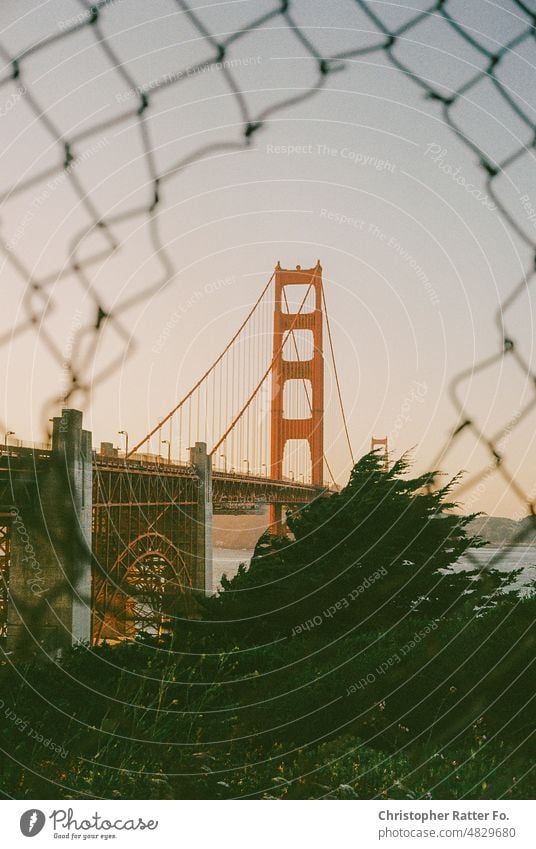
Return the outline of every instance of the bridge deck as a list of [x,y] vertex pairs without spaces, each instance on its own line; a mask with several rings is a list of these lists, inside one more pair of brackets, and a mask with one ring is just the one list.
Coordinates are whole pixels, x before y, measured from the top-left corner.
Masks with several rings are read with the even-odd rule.
[[[183,497],[190,499],[191,483],[196,480],[196,472],[190,465],[159,458],[152,459],[115,457],[94,453],[93,462],[95,481],[99,481],[98,492],[95,505],[102,506],[129,502],[137,505],[176,502]],[[212,476],[213,502],[216,509],[224,509],[226,505],[269,503],[279,503],[293,505],[308,503],[330,489],[286,478],[276,480],[266,476],[214,470]],[[0,505],[10,503],[10,481],[16,479],[25,483],[36,483],[51,457],[52,451],[43,448],[11,447],[0,446]],[[184,489],[184,496],[179,495],[179,489]],[[187,486],[180,487],[181,482]]]

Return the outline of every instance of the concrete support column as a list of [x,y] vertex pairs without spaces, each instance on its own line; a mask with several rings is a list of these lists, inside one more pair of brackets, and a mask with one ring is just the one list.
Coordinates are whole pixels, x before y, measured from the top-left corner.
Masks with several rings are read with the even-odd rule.
[[92,537],[93,464],[92,449],[92,434],[82,428],[83,419],[81,411],[64,409],[61,417],[53,419],[52,447],[54,458],[64,473],[64,480],[69,483],[69,492],[73,533],[74,538],[71,554],[75,559],[65,572],[68,582],[72,587],[72,595],[71,602],[68,606],[68,615],[70,620],[71,644],[89,641],[91,637]]
[[213,591],[213,558],[212,535],[213,514],[212,491],[212,458],[207,452],[206,443],[196,442],[194,447],[190,448],[190,463],[194,468],[198,477],[197,500],[197,514],[195,524],[195,547],[194,558],[196,574],[192,577],[195,590],[200,590],[206,595],[210,595]]
[[49,459],[39,461],[34,466],[35,483],[31,488],[31,497],[17,497],[12,509],[10,578],[7,635],[7,651],[24,653],[43,651],[50,655],[81,642],[89,641],[91,634],[91,543],[92,521],[92,457],[91,434],[82,429],[82,412],[66,408],[53,422],[52,453]]

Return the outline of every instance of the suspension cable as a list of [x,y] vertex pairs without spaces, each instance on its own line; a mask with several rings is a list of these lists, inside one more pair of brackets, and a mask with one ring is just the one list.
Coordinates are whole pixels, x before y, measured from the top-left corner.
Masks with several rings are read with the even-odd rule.
[[322,297],[326,319],[326,325],[328,333],[328,337],[335,377],[337,391],[342,418],[347,442],[352,462],[352,466],[355,465],[355,460],[349,435],[349,431],[343,402],[337,367],[334,353],[334,349],[328,311],[323,286],[322,288]]
[[275,275],[275,270],[271,276],[256,302],[243,322],[223,351],[192,388],[170,412],[141,440],[126,454],[125,459],[127,459],[131,456],[153,436],[185,403],[221,361],[227,352],[231,347],[246,325],[257,308],[272,282]]

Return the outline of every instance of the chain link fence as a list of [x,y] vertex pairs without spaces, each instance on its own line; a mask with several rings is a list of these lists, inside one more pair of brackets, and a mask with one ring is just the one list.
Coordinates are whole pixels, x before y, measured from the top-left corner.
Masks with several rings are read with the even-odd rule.
[[[142,83],[123,60],[120,48],[122,29],[110,34],[107,22],[112,15],[124,22],[124,30],[139,21],[139,7],[131,0],[72,3],[71,13],[30,45],[15,52],[5,46],[10,38],[0,39],[0,54],[3,64],[0,84],[5,130],[9,134],[9,115],[20,99],[31,112],[33,125],[43,130],[50,141],[48,164],[40,167],[40,159],[23,173],[2,175],[1,196],[4,219],[16,198],[34,189],[33,200],[10,239],[0,241],[4,270],[21,290],[23,309],[14,326],[0,336],[0,347],[5,353],[14,338],[33,332],[63,372],[63,385],[51,399],[43,420],[58,401],[87,400],[92,389],[117,371],[135,346],[125,314],[134,304],[144,302],[175,282],[176,272],[173,256],[161,234],[161,210],[173,200],[185,171],[206,158],[248,148],[262,134],[269,135],[271,121],[309,99],[319,98],[334,74],[344,75],[352,61],[380,54],[419,89],[430,110],[440,108],[442,119],[473,155],[483,186],[510,230],[526,248],[526,269],[519,279],[511,279],[510,291],[490,320],[497,324],[499,342],[495,352],[451,378],[450,391],[454,412],[449,438],[439,446],[434,466],[440,466],[463,433],[469,432],[486,450],[490,461],[462,484],[466,490],[491,474],[501,476],[525,507],[527,514],[534,514],[536,492],[527,490],[508,467],[501,448],[504,437],[533,415],[536,402],[536,375],[517,341],[515,324],[508,319],[513,307],[534,286],[536,233],[529,225],[536,217],[529,198],[512,175],[521,162],[532,168],[536,135],[535,111],[527,101],[514,94],[502,75],[513,54],[522,56],[528,74],[536,57],[536,5],[529,0],[505,0],[504,8],[514,22],[510,39],[483,39],[475,28],[464,22],[463,4],[449,0],[398,8],[398,21],[394,26],[392,4],[363,0],[345,4],[360,16],[356,24],[356,46],[325,54],[317,45],[315,26],[301,25],[303,4],[289,0],[260,4],[242,3],[252,16],[237,29],[224,33],[210,32],[202,8],[181,0],[169,4],[169,29],[188,27],[189,39],[204,51],[204,58],[172,65]],[[242,118],[239,132],[231,126],[227,137],[202,143],[161,170],[154,154],[152,104],[157,93],[172,89],[180,99],[194,78],[208,72],[224,83]],[[43,102],[27,69],[32,59],[45,58],[59,45],[77,41],[83,33],[100,46],[102,60],[102,88],[109,87],[112,74],[120,87],[111,111],[87,107],[85,120],[66,133],[47,102]],[[121,155],[121,129],[136,125],[146,177],[131,206],[103,214],[93,196],[92,187],[85,184],[77,166],[98,154],[110,129]],[[308,87],[293,87],[292,78],[271,104],[258,106],[256,93],[243,91],[237,70],[246,55],[255,56],[255,39],[265,26],[290,35],[315,68]],[[61,266],[43,276],[28,264],[19,242],[49,193],[64,182],[73,191],[81,227],[65,247],[65,258]],[[507,357],[532,385],[532,395],[499,432],[482,431],[472,410],[465,406],[459,388],[468,375],[499,367]],[[121,242],[120,228],[126,221],[146,225],[152,252],[161,270],[157,279],[131,293],[125,288],[110,310],[99,282],[98,267],[116,252]],[[492,86],[497,110],[523,130],[524,143],[514,142],[502,159],[495,159],[475,141],[460,122],[456,107],[468,98],[479,99],[479,85]],[[457,88],[439,87],[411,57],[411,46],[425,43],[432,29],[438,44],[449,38],[462,39],[476,56],[471,69]],[[59,343],[54,324],[57,299],[77,282],[92,305],[92,321],[86,325],[82,320],[72,328],[68,351]],[[93,360],[103,337],[109,333],[119,342],[112,360],[96,374]],[[434,80],[442,79],[442,63],[448,56],[434,49]],[[519,201],[517,207],[504,201],[501,186],[508,181]],[[17,145],[17,138],[3,135],[9,145]],[[482,15],[490,4],[482,0]],[[98,80],[101,69],[92,69]]]

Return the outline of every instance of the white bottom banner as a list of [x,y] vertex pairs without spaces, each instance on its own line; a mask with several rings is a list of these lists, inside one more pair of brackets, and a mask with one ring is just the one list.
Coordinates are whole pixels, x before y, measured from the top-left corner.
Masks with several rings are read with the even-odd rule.
[[398,847],[448,847],[501,846],[528,849],[536,846],[535,830],[533,821],[534,803],[529,801],[498,802],[466,801],[401,802],[361,801],[306,801],[300,802],[252,801],[248,803],[235,801],[49,801],[3,801],[0,808],[2,845],[8,847],[28,846],[28,840],[35,838],[35,847],[56,846],[68,841],[83,844],[104,844],[126,847],[132,845],[147,847],[184,844],[221,849],[270,849],[277,847],[305,846],[309,849],[323,849],[339,846],[367,849],[373,846]]

